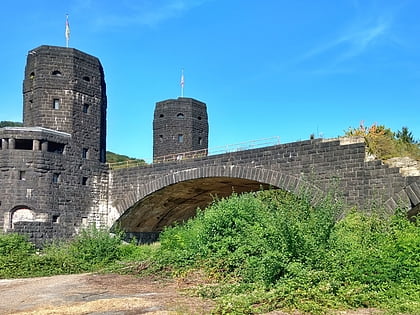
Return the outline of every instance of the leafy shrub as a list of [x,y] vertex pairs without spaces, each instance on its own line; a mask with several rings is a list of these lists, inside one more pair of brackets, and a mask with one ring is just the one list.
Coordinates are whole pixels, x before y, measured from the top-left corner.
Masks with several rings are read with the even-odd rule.
[[161,236],[160,260],[162,264],[182,266],[204,265],[215,274],[225,277],[238,277],[246,282],[260,281],[268,285],[273,284],[286,273],[288,264],[292,261],[298,261],[309,264],[316,264],[324,253],[329,234],[334,224],[335,212],[342,208],[323,205],[313,207],[305,197],[298,198],[281,191],[264,191],[253,194],[234,195],[229,198],[220,200],[214,203],[205,211],[199,211],[197,217],[184,225],[165,230]]
[[93,227],[81,231],[69,245],[68,249],[71,256],[75,258],[79,264],[82,270],[90,271],[104,266],[120,258],[121,256],[121,248],[120,250],[121,239],[119,235],[112,235],[105,230]]
[[370,153],[376,155],[379,159],[386,160],[395,157],[409,157],[420,161],[420,148],[419,143],[415,141],[412,134],[407,127],[402,127],[402,130],[394,133],[388,128],[382,125],[378,125],[374,124],[369,127],[364,126],[362,121],[358,128],[349,128],[345,133],[346,136],[364,137],[365,141]]
[[14,256],[18,256],[22,257],[31,254],[35,252],[35,248],[33,244],[28,241],[26,237],[15,233],[10,233],[8,234],[0,234],[0,256],[2,257],[11,255]]
[[121,239],[119,235],[112,235],[104,230],[93,228],[85,229],[71,241],[67,242],[59,242],[51,244],[36,252],[34,246],[23,237],[17,234],[12,234],[0,235],[0,278],[44,276],[59,274],[65,274],[98,270],[112,264],[121,259],[129,257],[133,258],[140,255],[138,249],[132,245],[122,244]]
[[199,295],[217,300],[216,314],[251,314],[269,311],[280,308],[316,314],[331,313],[331,309],[370,307],[387,310],[391,313],[420,314],[420,228],[400,213],[390,217],[353,211],[338,221],[339,214],[343,211],[342,205],[330,198],[313,207],[304,196],[299,198],[280,191],[265,191],[253,194],[236,195],[213,203],[206,211],[200,211],[197,217],[189,221],[185,225],[167,229],[161,236],[161,246],[156,257],[161,265],[174,268],[203,268],[215,278],[222,280],[219,285],[201,286],[194,291]]
[[371,285],[380,285],[384,283],[388,283],[408,281],[415,284],[420,284],[420,230],[415,224],[411,223],[402,215],[395,215],[386,219],[374,214],[369,215],[358,213],[352,213],[338,223],[331,236],[330,243],[329,267],[333,269],[335,276],[342,281],[355,281]]
[[13,233],[9,234],[0,234],[0,278],[17,277],[23,277],[28,275],[28,268],[31,265],[30,258],[35,252],[35,248],[33,244],[28,241],[26,237],[20,235],[18,234]]

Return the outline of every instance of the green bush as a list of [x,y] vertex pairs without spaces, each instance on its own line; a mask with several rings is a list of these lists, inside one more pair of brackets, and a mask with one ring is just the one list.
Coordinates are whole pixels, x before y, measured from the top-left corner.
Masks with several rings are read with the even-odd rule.
[[162,264],[181,266],[204,265],[216,275],[221,275],[226,278],[233,277],[239,277],[242,281],[249,282],[261,281],[267,285],[273,284],[286,273],[287,266],[292,260],[313,265],[317,264],[324,254],[329,235],[334,224],[337,209],[341,212],[341,207],[322,204],[314,208],[305,197],[297,198],[282,191],[263,191],[253,194],[234,195],[229,198],[213,203],[206,211],[200,211],[195,219],[189,221],[185,225],[167,229],[161,235],[160,259]]
[[103,267],[117,260],[121,257],[121,238],[118,234],[114,235],[105,230],[92,227],[81,231],[69,245],[68,249],[70,254],[78,263],[81,269],[87,271],[95,270],[95,269]]
[[210,275],[222,281],[217,285],[203,286],[196,289],[197,295],[217,299],[216,314],[251,314],[270,311],[279,308],[318,314],[331,313],[331,309],[341,309],[371,307],[381,309],[391,313],[420,314],[420,231],[416,224],[408,221],[405,215],[399,214],[389,217],[382,215],[368,214],[354,211],[343,217],[343,207],[331,197],[313,207],[305,196],[296,197],[281,191],[265,191],[260,193],[237,195],[214,202],[206,211],[199,211],[198,216],[184,225],[166,229],[161,236],[161,246],[156,257],[159,264],[178,270],[187,268],[207,270]]
[[119,235],[112,235],[104,230],[93,228],[85,229],[71,241],[67,242],[59,242],[51,244],[36,252],[35,247],[22,236],[15,234],[0,235],[0,278],[44,276],[60,274],[66,274],[98,270],[107,267],[111,266],[121,259],[132,259],[142,257],[146,257],[145,250],[141,251],[138,247],[131,244],[123,244]]
[[31,265],[30,258],[35,252],[35,248],[33,244],[28,241],[26,237],[13,233],[8,234],[0,234],[0,278],[21,277],[28,276],[28,269]]
[[359,213],[352,213],[338,223],[331,236],[329,255],[329,266],[339,280],[358,282],[371,285],[380,285],[384,283],[390,283],[408,281],[414,284],[420,284],[420,234],[419,227],[408,221],[404,215],[396,215],[386,218],[373,214],[368,215]]

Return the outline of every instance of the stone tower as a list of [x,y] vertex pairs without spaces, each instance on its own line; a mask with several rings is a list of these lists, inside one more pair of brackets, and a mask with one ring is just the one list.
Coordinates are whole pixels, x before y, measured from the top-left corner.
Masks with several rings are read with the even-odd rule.
[[153,128],[153,159],[156,160],[161,157],[174,154],[200,150],[204,151],[208,149],[208,120],[206,104],[197,100],[190,98],[179,97],[178,99],[173,99],[157,102],[154,113]]
[[91,160],[105,162],[106,142],[106,114],[107,102],[103,68],[99,60],[94,57],[75,49],[69,48],[49,46],[41,46],[28,53],[23,86],[23,93],[24,111],[23,122],[25,127],[31,127],[35,126],[42,127],[71,134],[73,138],[81,147],[74,148],[80,156],[88,154]]
[[108,172],[105,162],[106,144],[106,110],[107,106],[106,89],[103,69],[98,59],[76,49],[50,46],[41,46],[32,50],[28,54],[23,83],[23,127],[10,127],[0,128],[0,224],[5,232],[15,232],[27,234],[32,241],[39,244],[52,239],[72,237],[81,228],[92,224],[105,227],[107,219],[106,211]]

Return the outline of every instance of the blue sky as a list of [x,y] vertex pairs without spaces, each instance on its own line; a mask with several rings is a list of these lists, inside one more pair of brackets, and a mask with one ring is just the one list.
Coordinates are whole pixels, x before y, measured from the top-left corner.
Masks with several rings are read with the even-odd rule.
[[65,46],[64,24],[68,12],[71,32],[70,46],[98,57],[104,65],[108,99],[108,150],[134,157],[149,159],[152,155],[152,122],[155,103],[162,100],[180,97],[180,71],[184,68],[185,84],[184,95],[207,103],[210,127],[209,148],[275,136],[279,136],[282,143],[308,139],[311,134],[328,138],[339,136],[350,126],[357,127],[362,120],[367,126],[375,123],[385,125],[395,131],[406,125],[416,138],[420,138],[420,1],[328,0],[123,0],[3,1],[0,13],[0,38],[2,45],[0,52],[0,120],[22,121],[22,81],[27,52],[43,44]]

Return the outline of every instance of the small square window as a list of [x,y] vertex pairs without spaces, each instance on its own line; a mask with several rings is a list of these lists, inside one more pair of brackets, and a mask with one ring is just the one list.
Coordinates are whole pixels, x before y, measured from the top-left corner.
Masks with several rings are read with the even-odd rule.
[[60,175],[59,173],[54,173],[53,175],[52,182],[55,184],[59,183]]
[[59,223],[59,215],[53,215],[52,218],[52,223]]
[[54,99],[53,102],[53,109],[57,110],[58,109],[60,108],[60,100],[58,99]]

